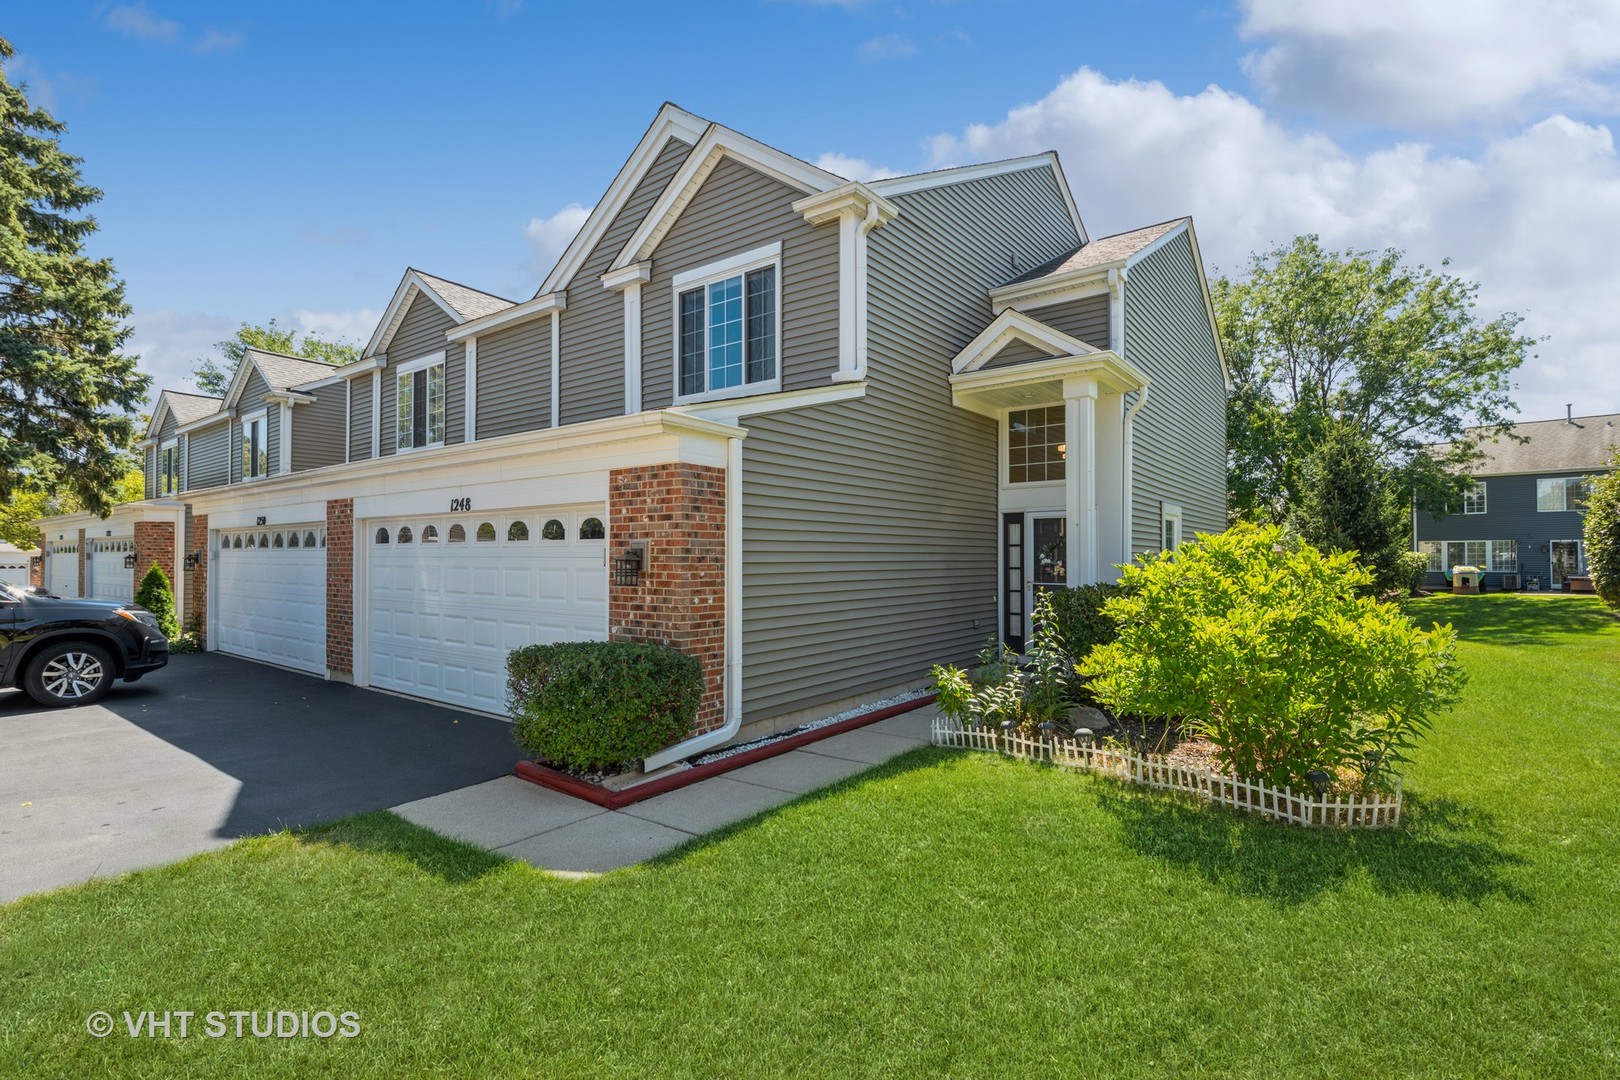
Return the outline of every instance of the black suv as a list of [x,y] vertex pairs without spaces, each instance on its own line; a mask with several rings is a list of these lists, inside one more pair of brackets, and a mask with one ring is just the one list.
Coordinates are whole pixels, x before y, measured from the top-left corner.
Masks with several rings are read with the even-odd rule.
[[41,706],[52,707],[90,704],[101,699],[118,677],[130,682],[168,664],[168,643],[154,615],[140,607],[113,602],[62,598],[39,589],[0,583],[0,686],[19,687]]

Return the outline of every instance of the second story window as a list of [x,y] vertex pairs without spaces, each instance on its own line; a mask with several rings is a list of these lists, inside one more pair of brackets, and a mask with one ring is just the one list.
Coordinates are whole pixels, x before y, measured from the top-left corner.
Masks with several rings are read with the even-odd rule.
[[1065,408],[1061,405],[1009,411],[1007,418],[1008,483],[1013,484],[1064,480],[1066,464]]
[[445,365],[442,356],[429,362],[411,366],[396,376],[396,449],[402,450],[443,445],[445,438],[446,427],[445,418]]
[[1463,511],[1465,515],[1472,515],[1485,514],[1487,510],[1486,483],[1482,481],[1464,493],[1463,500]]
[[719,397],[775,389],[779,384],[779,249],[772,246],[713,267],[676,277],[676,337],[678,398]]
[[1580,477],[1537,478],[1537,512],[1553,512],[1578,511],[1583,509],[1586,495],[1584,478]]
[[158,494],[164,496],[175,494],[178,490],[179,458],[178,443],[172,441],[163,444],[160,450],[159,459]]
[[244,481],[268,475],[267,427],[266,413],[262,411],[244,418],[241,423],[241,476]]

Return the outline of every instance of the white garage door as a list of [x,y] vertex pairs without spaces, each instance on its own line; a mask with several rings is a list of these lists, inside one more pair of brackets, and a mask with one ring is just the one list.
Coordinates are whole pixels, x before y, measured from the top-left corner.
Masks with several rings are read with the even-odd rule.
[[27,586],[30,582],[30,574],[29,557],[25,555],[20,557],[9,555],[0,556],[0,582],[23,586]]
[[506,713],[506,657],[511,650],[531,644],[573,640],[602,640],[607,634],[606,512],[599,507],[510,511],[498,515],[370,520],[364,532],[367,561],[369,681],[374,686],[500,714]]
[[137,569],[125,566],[126,559],[134,555],[134,540],[130,537],[89,540],[91,549],[87,569],[87,591],[90,598],[127,603],[133,602]]
[[326,671],[326,559],[324,526],[310,525],[219,532],[218,547],[210,569],[210,589],[214,592],[215,643],[218,651],[323,675]]
[[78,546],[76,541],[48,544],[45,586],[50,593],[65,597],[77,597],[79,587],[78,572]]

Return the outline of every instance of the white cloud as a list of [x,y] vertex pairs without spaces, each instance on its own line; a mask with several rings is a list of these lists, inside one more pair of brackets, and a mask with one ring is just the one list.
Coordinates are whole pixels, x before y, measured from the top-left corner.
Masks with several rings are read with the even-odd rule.
[[220,53],[232,51],[244,45],[245,38],[240,33],[208,28],[200,36],[193,47],[198,54]]
[[524,227],[524,234],[531,246],[529,268],[532,273],[542,276],[549,271],[589,216],[591,209],[572,202],[549,217],[535,217]]
[[889,168],[872,164],[864,159],[852,157],[836,152],[828,152],[819,156],[814,163],[818,167],[839,176],[854,180],[867,181],[896,176],[901,174]]
[[338,340],[363,346],[370,338],[383,314],[380,309],[363,308],[354,310],[326,312],[298,309],[292,312],[290,320],[282,320],[302,333],[312,333],[326,340]]
[[867,40],[858,46],[857,53],[862,62],[874,62],[884,60],[901,58],[914,55],[918,50],[916,45],[908,36],[892,33]]
[[1584,105],[1613,110],[1620,99],[1613,85],[1600,82],[1620,65],[1620,14],[1612,0],[1466,0],[1358,0],[1354,3],[1323,3],[1318,0],[1244,0],[1243,35],[1268,42],[1245,59],[1245,70],[1274,100],[1383,124],[1447,124],[1504,115],[1521,119],[1525,106]]
[[126,351],[140,356],[139,369],[153,377],[151,401],[155,401],[158,392],[167,389],[197,392],[192,373],[198,359],[219,359],[214,343],[233,337],[240,320],[198,312],[185,312],[168,309],[136,309],[129,319],[133,334],[125,347]]
[[1486,143],[1474,157],[1446,154],[1420,143],[1397,143],[1355,154],[1323,136],[1292,134],[1250,100],[1214,86],[1194,95],[1177,95],[1158,82],[1114,81],[1083,68],[1040,101],[1010,111],[1001,121],[932,139],[935,165],[985,160],[1056,148],[1064,160],[1093,237],[1186,213],[1195,215],[1207,270],[1241,272],[1248,254],[1314,231],[1330,246],[1380,249],[1392,245],[1432,267],[1451,255],[1451,272],[1481,282],[1480,311],[1487,316],[1509,309],[1526,316],[1523,331],[1549,339],[1520,372],[1518,400],[1526,417],[1561,415],[1565,401],[1586,401],[1586,411],[1620,411],[1620,364],[1613,359],[1620,326],[1614,251],[1620,248],[1620,163],[1609,128],[1556,115]]
[[144,1],[131,4],[116,5],[106,10],[101,23],[106,28],[133,38],[170,44],[179,40],[183,29],[178,21],[157,16]]

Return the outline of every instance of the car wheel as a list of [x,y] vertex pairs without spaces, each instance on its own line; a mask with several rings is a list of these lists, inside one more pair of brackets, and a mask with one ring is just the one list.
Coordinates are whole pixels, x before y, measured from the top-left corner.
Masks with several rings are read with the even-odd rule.
[[48,646],[30,660],[25,679],[25,690],[34,701],[45,707],[61,707],[91,704],[101,699],[109,690],[116,676],[112,659],[101,646],[78,642],[65,642]]

